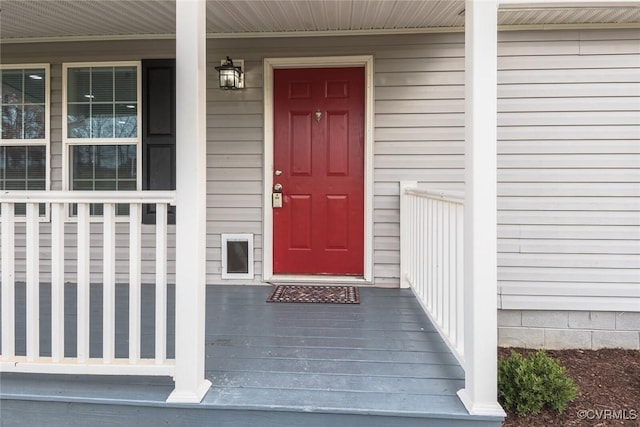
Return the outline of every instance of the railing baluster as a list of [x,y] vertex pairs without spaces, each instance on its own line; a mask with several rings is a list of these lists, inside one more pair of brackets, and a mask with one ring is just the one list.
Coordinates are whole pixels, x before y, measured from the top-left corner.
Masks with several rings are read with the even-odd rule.
[[422,237],[427,247],[427,254],[428,268],[426,280],[427,290],[427,306],[432,313],[433,311],[433,271],[435,267],[433,261],[433,239],[431,238],[433,230],[432,231],[431,225],[433,222],[433,203],[431,199],[426,199],[422,202],[427,206],[427,222],[424,227],[426,231]]
[[[411,200],[412,205],[411,212],[411,237],[413,242],[412,246],[412,250],[411,254],[417,254],[418,250],[419,241],[418,232],[418,228],[415,219],[417,215],[417,203],[416,199],[412,197]],[[412,282],[414,286],[419,278],[418,271],[419,260],[414,256],[407,256],[410,260],[412,266],[411,270],[412,278]]]
[[129,359],[130,363],[137,363],[140,358],[141,335],[140,331],[141,297],[141,206],[138,202],[130,204],[129,239],[129,338]]
[[[418,233],[417,226],[415,219],[417,215],[417,204],[415,198],[411,197],[411,226],[412,250],[411,254],[416,254],[418,251],[419,238],[417,234]],[[406,256],[410,259],[411,265],[411,280],[414,287],[418,279],[419,278],[417,272],[419,261],[415,256],[409,256],[409,254]]]
[[103,362],[110,363],[114,360],[115,354],[115,253],[115,240],[116,236],[115,229],[115,204],[106,202],[103,206]]
[[158,203],[156,206],[156,254],[155,258],[156,272],[155,278],[156,284],[155,326],[155,358],[157,364],[165,363],[166,357],[166,336],[167,320],[166,316],[167,300],[167,204]]
[[[175,192],[161,192],[3,191],[0,203],[0,250],[1,336],[0,369],[7,372],[34,372],[50,374],[93,374],[174,375],[175,361],[167,359],[167,225],[168,205],[175,203]],[[158,224],[156,230],[156,283],[155,332],[156,352],[154,360],[141,358],[142,346],[141,304],[142,254],[142,203],[156,204]],[[117,204],[129,204],[130,255],[129,270],[130,288],[129,311],[129,357],[124,360],[115,359],[115,317],[116,249],[117,223],[123,219],[116,216]],[[103,341],[102,358],[91,358],[91,303],[91,280],[94,276],[91,251],[92,231],[99,232],[92,222],[102,220],[103,249],[102,266],[103,298],[101,307],[103,312]],[[42,268],[40,240],[49,229],[51,242],[51,357],[41,357],[40,338],[43,333],[40,329],[40,279]],[[15,355],[16,302],[16,231],[19,235],[19,248],[25,251],[24,270],[20,270],[20,280],[26,282],[26,299],[19,301],[21,311],[25,313],[26,355]],[[65,353],[65,280],[74,280],[76,284],[75,307],[76,346],[75,359],[67,359]],[[65,277],[65,239],[73,245],[76,252],[76,270],[72,277]],[[51,226],[42,225],[39,210],[41,204],[50,204]],[[105,206],[103,218],[92,218],[91,207],[96,204]],[[25,217],[15,218],[15,204],[26,204]],[[71,203],[78,207],[74,216],[68,210]],[[26,224],[16,229],[17,221]]]
[[436,296],[435,300],[437,304],[436,315],[440,323],[443,324],[443,304],[444,298],[443,289],[444,277],[443,273],[444,267],[444,248],[443,233],[444,217],[445,203],[441,201],[437,201],[436,203],[438,207],[437,212],[438,214],[437,221],[434,225],[435,231],[437,235],[437,246],[438,248],[437,253],[437,279]]
[[439,239],[439,227],[441,204],[439,201],[431,200],[433,207],[433,212],[432,221],[430,225],[432,231],[431,236],[432,244],[434,248],[433,253],[434,271],[432,272],[433,294],[433,299],[434,301],[433,306],[434,316],[440,325],[441,323],[439,305],[440,300],[439,289],[439,276],[441,267],[440,262],[440,253],[441,247]]
[[464,296],[463,292],[464,286],[464,234],[463,230],[464,218],[464,210],[463,206],[458,206],[457,209],[456,221],[458,225],[457,230],[457,252],[456,256],[457,268],[456,293],[457,315],[456,324],[457,328],[458,346],[461,356],[464,356]]
[[1,238],[2,248],[1,274],[2,282],[2,356],[4,360],[7,360],[15,355],[15,278],[14,274],[15,244],[14,203],[2,203],[2,234]]
[[450,321],[449,317],[450,313],[450,293],[451,285],[449,272],[450,270],[450,262],[452,261],[449,250],[451,233],[450,235],[450,211],[451,205],[447,203],[443,205],[443,221],[441,234],[442,238],[442,263],[441,270],[442,274],[441,285],[441,293],[442,297],[441,310],[442,315],[441,316],[443,328],[446,334],[450,335]]
[[86,363],[90,355],[90,203],[78,203],[77,206],[77,358],[79,363]]
[[453,344],[457,346],[458,345],[457,324],[457,288],[457,263],[458,261],[456,257],[457,249],[458,224],[457,221],[457,206],[453,205],[452,208],[452,212],[449,244],[449,255],[450,259],[449,272],[449,279],[450,309],[449,318],[450,324],[449,331]]
[[51,327],[52,345],[52,362],[60,362],[64,357],[64,265],[65,261],[64,248],[64,210],[66,205],[62,203],[53,203],[51,206],[51,268],[52,272],[51,281]]
[[417,272],[415,280],[415,286],[418,291],[418,295],[423,299],[425,299],[427,290],[423,275],[423,271],[427,268],[426,249],[424,236],[423,236],[425,226],[424,221],[426,217],[423,214],[424,201],[420,199],[415,199],[416,209],[416,214],[413,220],[416,222],[416,238],[417,242],[416,245],[417,249],[415,253],[415,257],[417,265]]
[[39,267],[39,213],[39,204],[35,203],[27,203],[26,206],[26,351],[27,361],[33,361],[39,357]]
[[418,189],[414,183],[403,182],[402,198],[408,198],[402,202],[401,210],[409,210],[401,213],[401,221],[409,221],[401,227],[409,233],[401,233],[401,251],[410,251],[400,255],[404,265],[401,274],[410,276],[415,270],[415,279],[410,281],[410,285],[436,327],[460,362],[464,366],[463,329],[463,247],[463,222],[464,208],[461,196],[453,193],[449,195],[441,192],[432,192]]

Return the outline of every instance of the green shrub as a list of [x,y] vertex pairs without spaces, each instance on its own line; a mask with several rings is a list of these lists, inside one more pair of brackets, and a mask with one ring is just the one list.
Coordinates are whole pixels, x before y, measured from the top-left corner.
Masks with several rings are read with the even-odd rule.
[[510,357],[499,360],[498,365],[498,392],[500,400],[506,409],[513,411],[519,416],[530,414],[538,414],[545,405],[559,412],[564,411],[568,403],[576,398],[578,389],[573,380],[565,375],[565,369],[542,350],[531,354],[526,358],[512,350]]

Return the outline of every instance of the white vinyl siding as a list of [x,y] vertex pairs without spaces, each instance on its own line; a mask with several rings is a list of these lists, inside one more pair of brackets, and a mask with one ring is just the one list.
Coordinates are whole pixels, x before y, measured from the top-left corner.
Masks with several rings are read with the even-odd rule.
[[[615,310],[623,303],[634,303],[640,296],[640,33],[636,30],[555,31],[507,32],[499,34],[498,85],[498,255],[500,300],[503,308],[525,309],[551,306],[555,309]],[[221,233],[253,233],[255,283],[261,282],[262,263],[263,89],[263,57],[278,57],[373,54],[375,75],[374,190],[374,279],[377,286],[399,286],[399,180],[418,180],[421,186],[437,189],[463,190],[464,171],[464,39],[462,34],[426,34],[414,35],[208,40],[207,139],[207,284],[226,283],[221,277]],[[52,189],[61,189],[61,61],[102,61],[173,57],[172,42],[122,42],[47,44],[46,49],[25,45],[3,49],[3,63],[7,54],[16,63],[31,60],[51,62],[52,111]],[[245,60],[246,89],[236,91],[219,91],[215,68],[226,55]],[[153,281],[152,251],[144,252],[143,280]],[[128,244],[124,224],[119,235],[123,266]],[[171,233],[169,258],[172,273],[175,253]],[[598,308],[584,307],[585,301],[601,302]],[[73,271],[73,241],[67,249]],[[145,235],[143,244],[153,245],[153,235]],[[99,260],[100,248],[96,246],[94,260]]]
[[[209,216],[209,228],[216,233],[256,233],[254,266],[257,281],[262,270],[262,221],[263,91],[262,58],[358,55],[374,54],[375,113],[374,132],[374,283],[379,286],[397,286],[399,282],[399,180],[420,177],[442,183],[448,187],[460,186],[463,178],[461,150],[463,146],[463,72],[450,71],[463,66],[463,46],[459,35],[440,35],[425,36],[329,37],[297,39],[290,38],[255,40],[215,40],[208,48],[209,81],[214,83],[216,75],[213,69],[225,55],[245,60],[246,89],[234,92],[222,91],[212,84],[208,91],[209,212],[219,214],[215,217]],[[207,267],[215,282],[219,280],[221,257],[218,247],[209,250],[215,258],[209,260]],[[449,82],[445,85],[426,83],[418,85],[406,83],[415,76]],[[442,120],[429,114],[440,110]]]
[[[63,176],[63,123],[66,127],[66,116],[63,120],[63,81],[62,62],[85,62],[137,61],[147,58],[174,58],[175,42],[154,40],[152,41],[113,41],[81,43],[59,43],[4,45],[0,53],[1,64],[22,63],[28,61],[49,62],[50,66],[50,164],[51,190],[63,190],[63,182],[68,182],[68,171]],[[155,226],[142,224],[142,283],[153,283],[155,276]],[[128,282],[129,274],[128,254],[129,248],[128,225],[118,223],[116,227],[116,282]],[[91,224],[91,283],[98,283],[102,282],[102,224]],[[65,281],[75,282],[77,270],[76,261],[77,254],[74,223],[65,224],[66,235],[65,242]],[[50,280],[51,239],[49,224],[41,224],[40,248],[44,261],[40,275],[42,283]],[[25,244],[24,225],[18,224],[16,228],[16,281],[25,281]],[[168,225],[168,283],[175,283],[175,225]]]
[[[511,298],[509,293],[529,292],[536,300],[537,288],[554,289],[562,306],[572,307],[571,298],[562,300],[564,293],[617,292],[618,285],[628,290],[619,295],[628,297],[639,284],[638,171],[640,152],[638,145],[639,72],[638,35],[632,31],[564,31],[560,32],[501,33],[499,48],[499,186],[499,279],[505,305],[526,303],[528,298]],[[374,271],[376,285],[398,286],[398,180],[406,179],[419,180],[424,187],[463,190],[464,114],[463,36],[459,35],[428,35],[335,39],[216,41],[222,48],[208,50],[212,64],[229,52],[246,60],[250,93],[228,94],[215,90],[209,92],[210,127],[217,136],[215,143],[209,142],[209,153],[224,155],[220,163],[261,155],[260,92],[252,89],[261,83],[261,57],[283,56],[372,53],[375,57],[375,128]],[[210,175],[209,191],[226,206],[233,201],[224,196],[231,182],[242,185],[243,220],[248,228],[260,226],[260,173],[248,167],[238,170],[237,180],[214,168]],[[214,228],[237,230],[236,210],[222,207],[222,221],[210,220]]]
[[498,192],[499,282],[502,309],[640,310],[640,49],[640,32],[630,31],[570,31],[501,34],[499,48],[498,156],[499,179]]

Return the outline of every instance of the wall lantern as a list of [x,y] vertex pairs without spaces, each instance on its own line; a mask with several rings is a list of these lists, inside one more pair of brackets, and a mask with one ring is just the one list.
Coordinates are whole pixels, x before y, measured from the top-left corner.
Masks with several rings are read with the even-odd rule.
[[244,74],[242,71],[242,65],[245,65],[243,60],[235,61],[241,64],[239,65],[234,65],[233,61],[228,55],[226,60],[221,61],[221,66],[216,66],[215,68],[219,73],[219,85],[221,89],[237,89],[244,88]]

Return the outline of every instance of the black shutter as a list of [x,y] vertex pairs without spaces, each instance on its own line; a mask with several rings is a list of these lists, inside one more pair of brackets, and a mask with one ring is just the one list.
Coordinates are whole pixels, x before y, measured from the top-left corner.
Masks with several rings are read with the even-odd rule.
[[[161,59],[159,60],[142,60],[142,126],[143,130],[142,141],[142,168],[143,180],[142,184],[144,190],[176,190],[176,124],[175,59]],[[143,224],[155,224],[156,218],[156,212],[155,205],[145,205],[143,211]],[[169,207],[168,220],[170,224],[175,224],[175,206]]]

